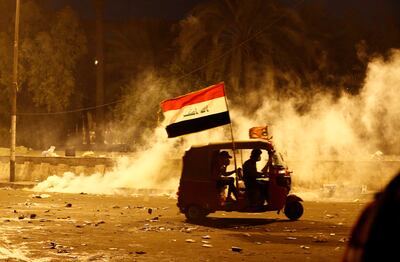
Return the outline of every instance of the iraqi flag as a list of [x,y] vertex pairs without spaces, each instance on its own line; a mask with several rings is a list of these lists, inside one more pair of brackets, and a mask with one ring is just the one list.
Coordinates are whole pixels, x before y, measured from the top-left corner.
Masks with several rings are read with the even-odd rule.
[[161,107],[164,114],[166,126],[166,130],[169,138],[175,137],[212,128],[231,123],[225,95],[224,84],[223,82],[206,88],[177,98],[166,100],[161,103]]

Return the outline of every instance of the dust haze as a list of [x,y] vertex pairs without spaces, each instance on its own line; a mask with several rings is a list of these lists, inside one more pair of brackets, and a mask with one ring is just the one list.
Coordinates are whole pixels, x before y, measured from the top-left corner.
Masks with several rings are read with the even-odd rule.
[[[299,98],[283,99],[271,92],[272,86],[261,86],[258,93],[249,95],[249,97],[263,97],[263,104],[250,116],[246,115],[242,109],[252,102],[249,98],[241,104],[229,104],[235,139],[247,139],[249,127],[268,125],[275,145],[283,155],[293,171],[293,185],[296,192],[304,192],[305,197],[309,191],[319,192],[324,185],[333,185],[338,188],[360,188],[364,191],[377,191],[391,179],[397,170],[383,166],[381,162],[393,160],[394,154],[398,154],[399,139],[397,132],[400,127],[400,105],[397,100],[400,89],[400,50],[393,50],[389,58],[376,57],[370,60],[363,88],[356,96],[344,93],[338,98],[323,93],[313,94],[313,99],[306,112],[299,113],[296,106],[300,103]],[[127,192],[123,189],[157,189],[161,192],[173,192],[177,189],[180,173],[180,160],[186,150],[191,144],[230,139],[229,125],[169,140],[161,123],[151,134],[145,145],[132,156],[119,159],[117,167],[112,172],[87,176],[65,172],[63,177],[51,176],[33,190],[76,193],[111,194]],[[135,128],[135,120],[131,125]],[[123,127],[127,130],[131,127]]]

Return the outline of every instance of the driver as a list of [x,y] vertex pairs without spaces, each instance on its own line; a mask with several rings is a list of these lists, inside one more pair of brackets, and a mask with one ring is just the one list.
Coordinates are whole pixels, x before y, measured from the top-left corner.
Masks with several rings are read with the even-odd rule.
[[251,203],[255,203],[257,196],[260,192],[261,191],[260,186],[257,182],[257,178],[260,178],[264,176],[264,174],[260,172],[257,171],[257,168],[256,163],[261,160],[261,155],[262,153],[260,149],[253,149],[251,152],[250,158],[243,164],[243,179],[245,184],[246,190],[249,196],[249,199]]

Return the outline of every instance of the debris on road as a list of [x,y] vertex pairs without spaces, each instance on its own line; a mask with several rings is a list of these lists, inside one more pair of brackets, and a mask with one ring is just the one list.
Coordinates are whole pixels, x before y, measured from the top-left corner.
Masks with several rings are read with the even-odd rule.
[[93,225],[95,226],[99,226],[97,225],[103,224],[106,222],[102,220],[97,222]]
[[349,240],[345,237],[344,237],[340,239],[339,238],[339,242],[340,242],[344,243],[348,241]]
[[328,237],[325,236],[321,234],[313,237],[313,242],[322,243],[328,242]]
[[155,217],[149,220],[151,222],[155,222],[159,221],[159,217],[157,217],[159,216]]
[[51,196],[48,194],[41,194],[37,195],[31,195],[32,198],[36,198],[41,199],[49,198]]
[[186,239],[185,241],[188,243],[195,243],[196,241],[192,239]]
[[234,252],[241,252],[242,250],[243,249],[237,246],[232,246],[231,250]]

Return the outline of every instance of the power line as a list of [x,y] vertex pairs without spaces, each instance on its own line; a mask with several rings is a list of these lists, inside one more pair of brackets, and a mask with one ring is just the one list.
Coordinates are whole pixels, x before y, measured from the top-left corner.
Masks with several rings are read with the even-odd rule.
[[108,106],[110,105],[119,103],[124,101],[124,99],[119,99],[121,100],[118,100],[104,104],[101,105],[88,107],[75,109],[74,110],[70,110],[54,112],[33,113],[19,113],[16,115],[25,116],[30,116],[35,115],[39,116],[48,115],[58,115],[63,114],[74,113],[92,110],[95,109]]
[[[282,19],[284,16],[283,14],[279,14],[276,18],[260,30],[253,35],[244,40],[235,46],[229,49],[219,56],[207,62],[195,69],[183,75],[176,80],[178,81],[185,78],[194,73],[199,71],[209,65],[214,63],[245,44],[246,43],[257,37],[262,33],[268,29],[273,25]],[[17,115],[34,116],[53,115],[57,115],[87,111],[108,106],[110,105],[119,103],[124,101],[127,99],[120,99],[115,101],[95,106],[76,109],[63,111],[42,113],[17,113]],[[304,0],[300,0],[291,7],[295,9],[305,2]]]

